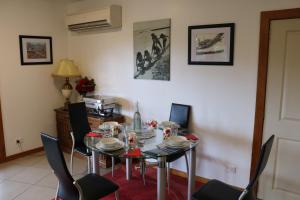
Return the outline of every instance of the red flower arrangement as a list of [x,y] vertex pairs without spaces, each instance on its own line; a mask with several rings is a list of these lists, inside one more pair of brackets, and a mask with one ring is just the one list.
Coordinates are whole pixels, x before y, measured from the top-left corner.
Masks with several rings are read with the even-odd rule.
[[157,128],[158,122],[155,120],[151,120],[147,122],[146,121],[146,125],[148,125],[148,126],[153,128]]
[[75,82],[77,83],[76,86],[76,90],[80,95],[84,95],[84,96],[89,92],[93,92],[95,89],[96,83],[95,85],[94,79],[89,79],[86,77],[83,78]]

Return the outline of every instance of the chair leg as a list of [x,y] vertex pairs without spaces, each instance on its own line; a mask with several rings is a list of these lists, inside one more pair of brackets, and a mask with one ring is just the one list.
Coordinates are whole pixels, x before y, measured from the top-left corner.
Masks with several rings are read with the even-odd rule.
[[189,177],[189,163],[188,158],[186,153],[184,154],[186,163],[187,174]]
[[115,194],[115,200],[119,200],[119,191],[116,191]]
[[56,192],[55,199],[53,200],[58,200],[58,195],[59,187],[59,183],[58,181]]
[[75,139],[73,133],[74,132],[70,132],[70,133],[72,140],[72,147],[70,161],[70,173],[73,177],[73,158],[75,143]]
[[167,180],[168,190],[168,194],[170,191],[170,164],[168,161],[167,166]]
[[114,167],[115,164],[114,160],[115,162],[115,160],[113,156],[111,157],[112,165],[112,177],[114,177],[114,169],[115,165]]
[[73,148],[71,152],[70,163],[70,174],[73,175],[73,155],[74,151]]
[[77,181],[74,181],[73,183],[78,190],[79,194],[79,200],[84,200],[85,199],[83,195],[83,192],[80,186]]
[[145,174],[146,166],[145,159],[143,159],[139,162],[141,162],[141,172],[144,185],[145,187],[146,183],[145,178]]

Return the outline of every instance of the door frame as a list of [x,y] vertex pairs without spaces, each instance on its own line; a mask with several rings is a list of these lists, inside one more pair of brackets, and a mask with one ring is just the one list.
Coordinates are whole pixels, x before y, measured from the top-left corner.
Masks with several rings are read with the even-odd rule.
[[0,103],[0,153],[1,151],[0,156],[0,163],[6,160],[5,142],[4,136],[3,123],[2,118],[1,105],[1,101]]
[[300,18],[300,8],[293,8],[295,9],[290,9],[270,11],[261,12],[260,30],[259,51],[258,73],[257,84],[256,101],[255,120],[253,137],[252,154],[250,177],[251,180],[254,177],[262,143],[265,113],[266,93],[268,66],[269,43],[270,25],[272,20],[292,19],[296,18]]

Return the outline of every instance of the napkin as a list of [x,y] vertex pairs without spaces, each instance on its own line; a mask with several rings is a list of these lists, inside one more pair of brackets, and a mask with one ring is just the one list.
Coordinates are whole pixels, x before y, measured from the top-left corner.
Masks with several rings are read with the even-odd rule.
[[95,137],[102,138],[102,135],[98,134],[99,133],[90,132],[85,136],[91,137]]
[[194,134],[191,133],[184,136],[189,140],[198,140],[199,138]]
[[126,154],[125,152],[124,156],[133,157],[138,157],[142,155],[141,152],[140,148],[136,148],[132,150],[129,150]]

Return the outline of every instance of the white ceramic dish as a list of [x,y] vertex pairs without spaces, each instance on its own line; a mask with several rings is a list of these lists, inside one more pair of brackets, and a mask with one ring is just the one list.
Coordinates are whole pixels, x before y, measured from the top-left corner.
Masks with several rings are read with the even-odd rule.
[[167,127],[172,128],[181,128],[179,127],[181,126],[176,123],[171,121],[164,121],[159,124],[159,128],[164,129],[165,128],[169,128]]
[[121,125],[117,122],[111,121],[106,122],[102,123],[99,127],[99,129],[104,130],[110,130],[114,127],[116,126],[120,126]]
[[125,144],[123,143],[125,142],[119,141],[113,146],[108,147],[103,145],[104,144],[100,142],[102,141],[98,142],[96,145],[96,148],[106,151],[115,151],[120,149],[124,147]]
[[137,138],[142,139],[148,139],[154,137],[155,137],[155,133],[153,131],[152,133],[148,133],[144,134],[145,133],[139,134],[137,134]]
[[164,143],[166,147],[170,148],[181,149],[179,148],[184,148],[188,147],[190,143],[188,142],[184,142],[186,143],[182,143],[181,145],[175,145],[167,143]]
[[119,142],[120,141],[116,138],[108,137],[110,138],[103,138],[100,140],[100,144],[101,143],[103,147],[108,148],[110,148],[116,146]]
[[185,137],[181,136],[169,136],[171,137],[167,138],[166,143],[167,144],[175,146],[180,146],[187,142],[187,139]]

